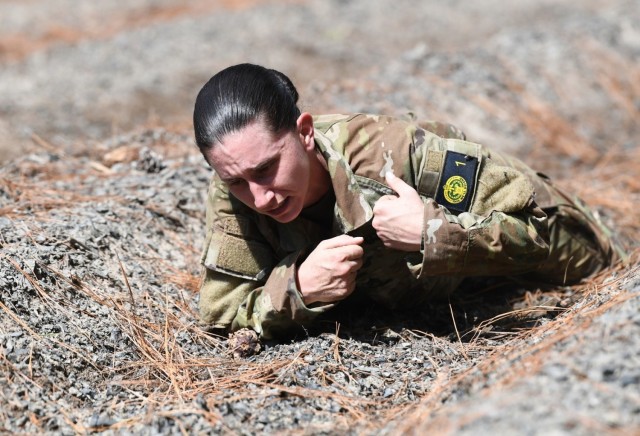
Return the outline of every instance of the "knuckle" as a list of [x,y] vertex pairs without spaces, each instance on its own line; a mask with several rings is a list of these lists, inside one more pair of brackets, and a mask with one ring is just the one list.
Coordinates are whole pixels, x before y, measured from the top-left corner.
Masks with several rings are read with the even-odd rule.
[[341,263],[337,269],[336,270],[337,275],[342,279],[346,276],[347,276],[350,271],[350,267],[345,263]]

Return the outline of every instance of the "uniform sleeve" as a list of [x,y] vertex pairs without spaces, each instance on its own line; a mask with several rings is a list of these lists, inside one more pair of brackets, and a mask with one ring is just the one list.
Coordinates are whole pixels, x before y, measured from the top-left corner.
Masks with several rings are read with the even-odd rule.
[[466,136],[463,131],[454,125],[437,121],[421,121],[415,124],[419,125],[417,126],[444,138],[453,139],[466,140]]
[[205,275],[200,291],[199,309],[202,321],[210,327],[234,331],[246,327],[254,329],[264,340],[280,336],[298,327],[308,325],[320,314],[334,306],[330,304],[306,307],[297,286],[297,253],[282,260],[273,270],[264,284],[216,271],[205,267]]
[[[462,276],[513,275],[536,270],[548,258],[550,248],[549,225],[547,216],[535,202],[535,188],[525,173],[502,162],[492,160],[481,145],[456,138],[426,135],[413,158],[412,167],[417,168],[416,187],[424,202],[424,209],[421,252],[423,256],[422,263],[412,268],[415,275],[426,276],[458,275]],[[458,183],[449,185],[451,180]]]
[[432,199],[425,199],[424,225],[421,251],[423,255],[422,265],[418,265],[419,271],[414,271],[420,276],[436,276],[458,274],[465,276],[498,275],[514,275],[535,270],[549,255],[549,238],[546,214],[532,202],[520,211],[507,213],[495,210],[484,216],[467,212],[456,215],[452,214],[445,208],[440,206]]
[[202,258],[204,268],[199,300],[200,317],[203,324],[210,328],[232,330],[248,327],[254,329],[262,338],[270,339],[296,327],[307,325],[319,314],[329,309],[332,305],[305,306],[297,286],[297,272],[299,261],[304,254],[301,250],[279,258],[260,231],[252,212],[246,207],[230,198],[226,189],[215,178],[211,185],[207,205],[207,224],[208,230]]
[[455,139],[466,140],[466,136],[462,130],[456,126],[452,124],[434,120],[427,120],[419,119],[414,112],[409,112],[405,115],[404,119],[420,128],[424,129],[435,134],[440,137]]

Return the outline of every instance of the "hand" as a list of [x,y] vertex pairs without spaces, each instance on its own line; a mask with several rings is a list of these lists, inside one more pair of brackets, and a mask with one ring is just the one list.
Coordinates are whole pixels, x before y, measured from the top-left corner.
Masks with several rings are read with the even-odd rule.
[[385,176],[388,184],[399,196],[387,195],[383,196],[378,200],[373,209],[374,216],[372,224],[378,235],[386,247],[404,251],[416,252],[420,250],[424,216],[424,205],[422,200],[415,189],[388,171]]
[[344,299],[354,291],[357,272],[362,265],[363,248],[359,245],[365,240],[361,237],[352,237],[348,235],[340,235],[320,242],[298,269],[298,286],[306,305],[316,302],[332,302]]

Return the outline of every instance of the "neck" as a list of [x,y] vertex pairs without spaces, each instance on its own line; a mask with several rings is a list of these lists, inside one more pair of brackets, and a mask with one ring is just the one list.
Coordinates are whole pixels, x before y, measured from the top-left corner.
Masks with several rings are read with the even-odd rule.
[[319,201],[332,187],[331,180],[327,165],[320,152],[314,150],[313,155],[310,159],[310,179],[308,193],[304,206],[305,207],[309,206]]

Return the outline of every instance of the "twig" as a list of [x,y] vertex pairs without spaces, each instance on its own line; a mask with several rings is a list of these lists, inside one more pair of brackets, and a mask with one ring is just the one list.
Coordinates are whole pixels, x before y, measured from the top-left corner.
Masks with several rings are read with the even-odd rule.
[[454,314],[451,303],[449,298],[448,304],[454,327],[460,346],[462,354],[467,361],[469,360],[469,356],[466,354],[465,347],[461,340],[461,337],[458,330]]
[[32,133],[31,138],[37,145],[58,156],[62,158],[65,157],[65,153],[54,146],[49,142],[45,140],[36,133]]
[[336,331],[332,348],[334,360],[336,360],[341,366],[342,364],[339,351],[339,343],[340,341],[339,337],[340,323],[336,323]]
[[122,273],[125,284],[128,290],[131,302],[132,309],[132,313],[135,319],[137,319],[136,307],[133,292],[128,280],[127,275],[122,262],[117,251],[114,251],[114,252],[119,263],[120,268]]

